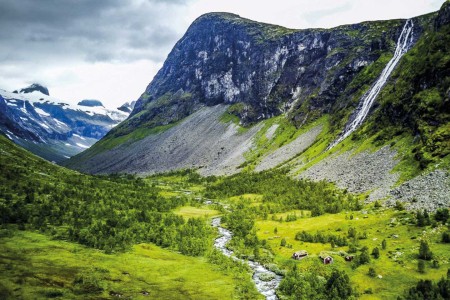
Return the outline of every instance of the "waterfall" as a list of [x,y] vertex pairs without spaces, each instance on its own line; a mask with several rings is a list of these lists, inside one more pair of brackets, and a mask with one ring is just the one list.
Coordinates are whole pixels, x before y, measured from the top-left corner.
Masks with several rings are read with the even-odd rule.
[[372,86],[369,91],[364,94],[360,100],[358,107],[353,115],[354,117],[349,119],[352,120],[347,123],[343,133],[327,148],[330,149],[338,144],[347,137],[359,127],[367,116],[372,105],[384,85],[401,58],[411,47],[413,43],[413,29],[414,25],[412,20],[408,19],[405,24],[399,37],[394,55],[392,59],[388,63],[377,80]]

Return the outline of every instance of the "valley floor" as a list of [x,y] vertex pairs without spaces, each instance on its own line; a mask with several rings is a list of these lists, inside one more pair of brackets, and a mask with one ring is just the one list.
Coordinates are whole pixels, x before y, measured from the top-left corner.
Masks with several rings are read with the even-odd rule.
[[137,299],[229,299],[233,297],[235,283],[232,276],[221,271],[215,266],[207,262],[206,258],[198,258],[188,257],[159,247],[152,244],[142,244],[134,246],[132,250],[126,253],[109,255],[97,250],[67,242],[52,240],[46,236],[32,231],[1,230],[0,249],[0,299],[45,299],[49,298],[68,299],[108,299],[112,298]]

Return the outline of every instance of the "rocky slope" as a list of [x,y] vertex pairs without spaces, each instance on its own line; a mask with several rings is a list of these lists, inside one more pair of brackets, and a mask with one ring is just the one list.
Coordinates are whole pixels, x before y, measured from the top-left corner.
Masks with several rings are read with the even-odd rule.
[[127,117],[127,113],[117,110],[111,110],[104,108],[101,102],[97,100],[83,100],[75,106],[62,102],[57,99],[48,96],[48,88],[34,84],[13,94],[0,89],[0,130],[9,138],[34,153],[51,161],[60,162],[88,148],[108,132],[112,128]]
[[256,126],[245,132],[239,132],[239,126],[232,123],[224,123],[219,120],[228,107],[221,105],[211,107],[205,107],[184,120],[178,125],[160,133],[150,135],[141,140],[124,143],[118,147],[107,150],[90,159],[77,163],[77,169],[94,173],[118,173],[123,172],[141,174],[149,174],[187,168],[199,168],[201,175],[221,175],[234,173],[238,171],[241,164],[245,162],[244,153],[250,149],[252,139],[260,127]]

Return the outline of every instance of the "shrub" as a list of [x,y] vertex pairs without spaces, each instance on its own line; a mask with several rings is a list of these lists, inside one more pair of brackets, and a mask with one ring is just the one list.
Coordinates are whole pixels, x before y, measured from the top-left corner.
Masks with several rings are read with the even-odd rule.
[[448,232],[443,232],[442,235],[442,243],[450,243],[450,232],[446,231]]

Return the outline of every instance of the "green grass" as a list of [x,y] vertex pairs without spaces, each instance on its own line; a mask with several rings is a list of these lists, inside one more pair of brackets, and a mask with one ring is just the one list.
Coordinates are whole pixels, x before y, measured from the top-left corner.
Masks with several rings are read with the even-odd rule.
[[[335,261],[332,267],[345,270],[350,277],[352,284],[361,295],[361,299],[395,299],[420,279],[428,279],[437,280],[446,275],[447,270],[450,266],[448,245],[439,243],[441,231],[448,230],[447,226],[420,228],[408,223],[413,217],[408,213],[385,209],[376,210],[368,208],[367,213],[357,212],[345,212],[337,214],[328,214],[317,217],[304,217],[292,222],[281,222],[269,220],[258,220],[256,224],[258,238],[267,240],[275,254],[275,260],[281,265],[289,265],[292,261],[291,256],[293,252],[300,250],[308,250],[309,258],[295,263],[299,269],[309,269],[319,260],[318,256],[321,251],[349,251],[347,246],[332,249],[330,244],[310,243],[295,240],[296,233],[303,230],[310,233],[320,231],[327,234],[346,236],[349,228],[354,227],[360,233],[367,232],[368,239],[359,240],[360,247],[365,246],[369,247],[369,254],[375,246],[380,249],[381,255],[379,259],[371,258],[371,264],[361,266],[354,270],[349,263],[337,255],[333,255]],[[420,239],[427,239],[431,244],[431,248],[440,265],[440,269],[433,269],[430,262],[426,263],[426,273],[422,274],[417,271],[417,256]],[[383,278],[372,278],[367,275],[369,267],[373,267]],[[279,246],[282,238],[286,239],[287,244],[292,244],[292,248]],[[387,250],[381,250],[381,243],[384,238],[387,242]],[[374,295],[366,295],[362,293],[370,287]],[[403,254],[393,259],[397,251]],[[276,214],[277,220],[282,214]],[[398,239],[392,236],[398,234]],[[277,227],[277,234],[273,232]],[[354,219],[349,219],[352,214]],[[283,214],[286,215],[293,212]]]
[[183,217],[187,219],[190,218],[194,217],[196,218],[200,217],[211,218],[220,215],[220,212],[216,210],[206,207],[205,207],[204,207],[182,206],[174,210],[174,213]]
[[[109,299],[113,293],[122,295],[123,298],[144,299],[233,299],[235,283],[233,277],[217,270],[216,266],[208,263],[205,258],[197,258],[189,257],[163,249],[151,244],[143,244],[134,246],[130,252],[113,255],[107,255],[99,251],[68,242],[50,240],[47,236],[29,231],[13,231],[1,230],[0,249],[0,284],[8,290],[12,298],[35,299],[46,299],[53,295],[62,295],[57,299]],[[85,279],[85,284],[75,283],[77,278]],[[89,292],[89,288],[98,292]],[[143,296],[143,292],[148,292],[147,296]],[[93,283],[90,288],[87,282]]]

